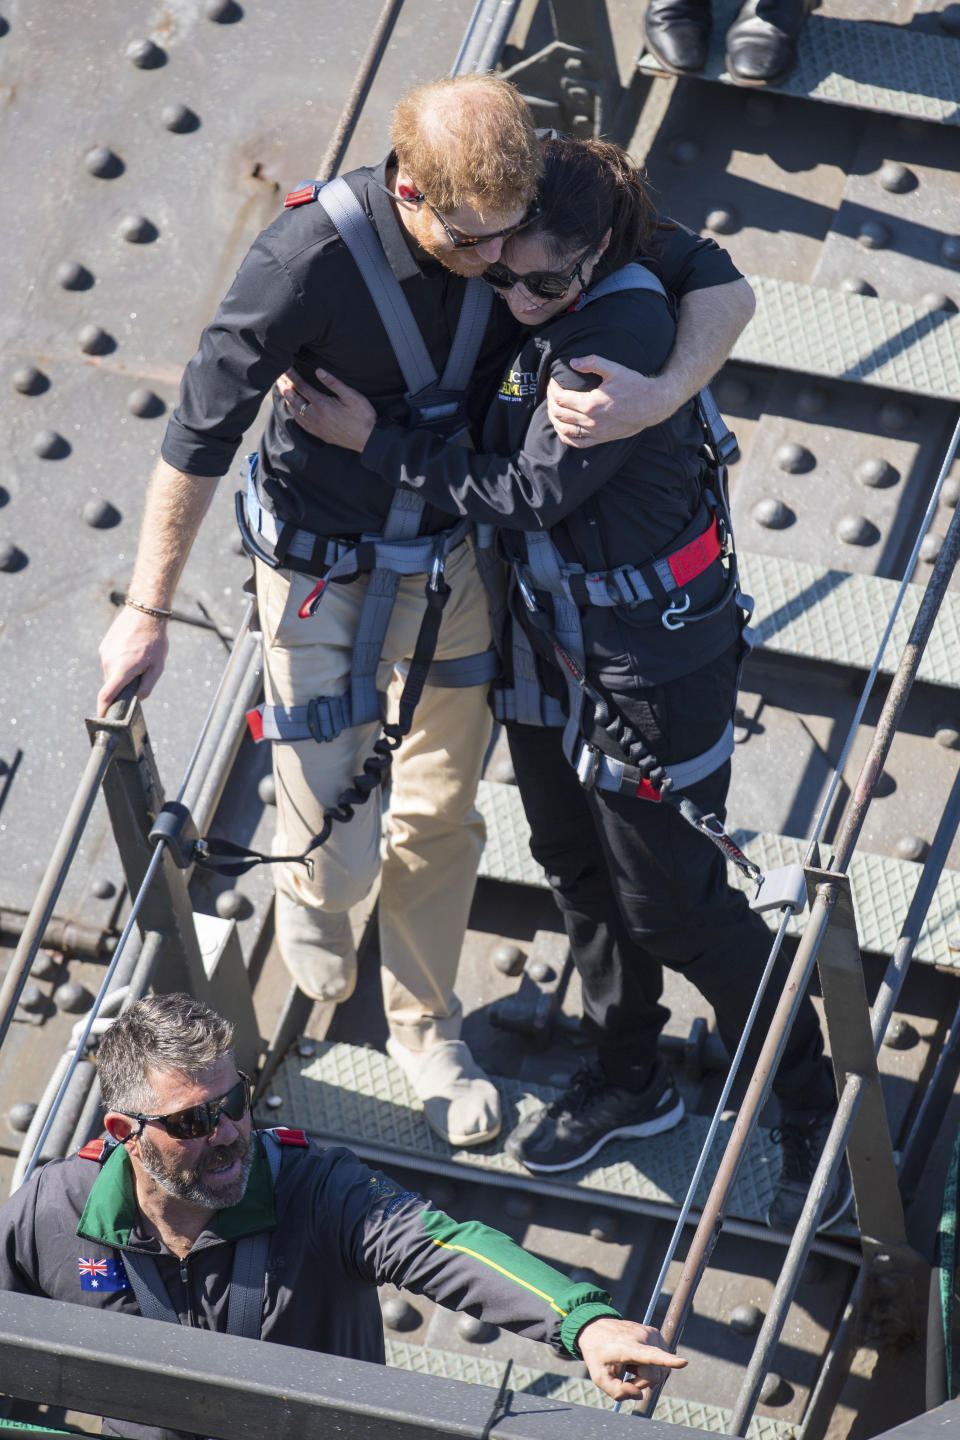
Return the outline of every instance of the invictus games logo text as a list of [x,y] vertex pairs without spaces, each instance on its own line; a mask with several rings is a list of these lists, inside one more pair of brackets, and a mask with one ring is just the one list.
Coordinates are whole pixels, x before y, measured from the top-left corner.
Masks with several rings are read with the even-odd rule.
[[530,371],[510,370],[502,382],[499,392],[499,398],[514,403],[524,397],[536,394],[536,372]]

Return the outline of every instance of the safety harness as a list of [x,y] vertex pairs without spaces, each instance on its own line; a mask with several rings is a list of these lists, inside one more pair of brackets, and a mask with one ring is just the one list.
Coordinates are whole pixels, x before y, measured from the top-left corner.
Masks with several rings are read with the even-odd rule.
[[[672,552],[641,565],[594,571],[564,559],[547,531],[523,531],[526,557],[510,556],[513,583],[522,598],[531,627],[544,638],[543,650],[559,668],[566,684],[566,706],[543,692],[537,673],[537,655],[522,624],[511,625],[511,685],[498,685],[494,692],[497,719],[563,729],[563,751],[583,785],[673,805],[689,823],[706,836],[755,884],[762,874],[728,836],[718,816],[704,813],[683,792],[727,763],[734,750],[732,721],[709,750],[678,764],[663,766],[622,713],[588,681],[581,610],[588,605],[628,610],[634,619],[649,611],[670,631],[712,617],[731,604],[739,606],[743,652],[751,643],[748,621],[753,599],[740,593],[726,487],[726,462],[737,453],[737,440],[725,425],[708,388],[698,394],[698,415],[706,440],[701,454],[710,479],[703,484],[702,530]],[[581,295],[577,309],[608,295],[630,289],[650,289],[666,297],[663,285],[645,266],[631,262]],[[721,597],[702,609],[693,610],[687,585],[719,561],[726,566],[726,582]],[[591,702],[592,723],[588,734],[585,728],[585,701]]]
[[[307,704],[289,707],[263,704],[248,712],[248,726],[255,742],[330,741],[348,727],[382,721],[376,681],[386,635],[401,577],[424,574],[426,607],[412,657],[407,660],[397,722],[385,723],[363,770],[325,812],[323,824],[299,856],[268,856],[214,836],[198,842],[192,857],[201,864],[235,876],[260,863],[301,862],[311,869],[310,853],[327,841],[334,823],[352,820],[355,808],[386,783],[393,752],[412,727],[414,712],[426,684],[447,688],[481,685],[495,678],[499,661],[495,650],[437,663],[434,659],[443,610],[451,592],[443,577],[447,556],[473,532],[471,522],[464,520],[439,533],[419,535],[424,499],[410,491],[395,492],[382,533],[348,542],[321,536],[278,521],[263,504],[258,482],[258,458],[254,453],[246,462],[247,489],[236,496],[237,521],[247,553],[273,568],[290,568],[319,578],[298,613],[305,622],[317,613],[328,585],[369,577],[353,647],[349,694],[313,697]],[[469,446],[465,396],[485,332],[492,298],[492,289],[479,279],[468,280],[453,342],[442,376],[438,376],[405,296],[363,206],[342,177],[323,185],[312,181],[287,195],[286,208],[316,201],[324,208],[355,262],[377,308],[405,380],[410,423]],[[483,557],[481,572],[493,564],[492,558]]]
[[[264,1285],[271,1233],[265,1230],[237,1238],[235,1247],[229,1294],[226,1333],[252,1339],[260,1339]],[[150,1255],[126,1249],[122,1251],[123,1266],[143,1317],[179,1324],[179,1313],[171,1301],[155,1259]],[[308,1147],[304,1131],[278,1127],[258,1132],[263,1140],[272,1181],[275,1186],[284,1146]],[[117,1141],[98,1139],[87,1143],[78,1153],[81,1158],[94,1160],[102,1165],[116,1147]]]

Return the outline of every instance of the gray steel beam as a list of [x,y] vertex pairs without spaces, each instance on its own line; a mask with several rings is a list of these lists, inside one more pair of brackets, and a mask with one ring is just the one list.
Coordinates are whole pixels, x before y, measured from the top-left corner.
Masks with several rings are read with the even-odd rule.
[[[233,1440],[375,1440],[433,1440],[438,1435],[484,1438],[493,1429],[497,1440],[603,1440],[623,1435],[624,1420],[615,1414],[527,1394],[426,1376],[294,1348],[191,1329],[37,1297],[0,1293],[0,1372],[5,1390],[18,1398]],[[645,1430],[651,1440],[695,1440],[700,1431],[654,1421]]]

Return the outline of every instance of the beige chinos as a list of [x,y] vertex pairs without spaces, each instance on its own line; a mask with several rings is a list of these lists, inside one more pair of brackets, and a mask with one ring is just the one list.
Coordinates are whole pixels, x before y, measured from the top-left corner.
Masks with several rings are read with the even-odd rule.
[[[486,685],[447,689],[427,685],[415,714],[412,730],[394,754],[379,906],[380,937],[384,1004],[392,1036],[413,1051],[459,1036],[461,1016],[454,985],[485,832],[474,800],[491,729]],[[327,586],[315,616],[301,620],[296,613],[316,584],[313,578],[257,564],[258,598],[264,642],[266,703],[302,706],[315,697],[349,691],[353,646],[367,580]],[[339,966],[350,979],[341,999],[351,990],[357,961],[347,912],[367,895],[381,867],[381,792],[375,791],[347,824],[335,823],[329,841],[313,853],[313,878],[301,864],[278,866],[277,892],[308,908],[321,945],[299,947],[296,966],[286,957],[301,989],[318,997],[326,994],[322,977]],[[278,812],[274,853],[296,855],[322,826],[324,807],[333,806],[371,753],[380,727],[369,723],[345,730],[331,742],[278,742],[273,747]],[[435,659],[450,660],[486,651],[491,642],[488,602],[469,541],[458,546],[446,560],[446,579],[452,591],[443,613]],[[395,717],[402,680],[394,667],[412,654],[424,610],[425,576],[402,577],[383,646],[377,689],[387,693],[388,716]]]

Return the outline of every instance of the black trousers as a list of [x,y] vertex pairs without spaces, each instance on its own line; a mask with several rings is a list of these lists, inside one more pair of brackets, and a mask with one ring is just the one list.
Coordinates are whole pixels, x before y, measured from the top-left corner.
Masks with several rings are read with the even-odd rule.
[[[657,1038],[670,1013],[661,1003],[663,965],[684,974],[713,1007],[728,1054],[734,1053],[771,948],[772,934],[741,893],[728,883],[727,863],[716,848],[667,805],[603,791],[584,791],[562,751],[560,730],[510,724],[507,729],[515,771],[532,834],[531,853],[544,868],[563,918],[582,986],[585,1032],[597,1046],[602,1067],[611,1083],[641,1089],[656,1057]],[[663,764],[693,758],[716,742],[734,711],[738,663],[735,649],[703,668],[670,683],[612,697]],[[820,1025],[809,998],[805,998],[785,1050],[774,1087],[784,1111],[797,1117],[835,1105],[834,1077],[824,1057]],[[790,965],[782,951],[753,1029],[748,1058],[758,1055]],[[730,763],[686,791],[703,811],[724,816]]]

